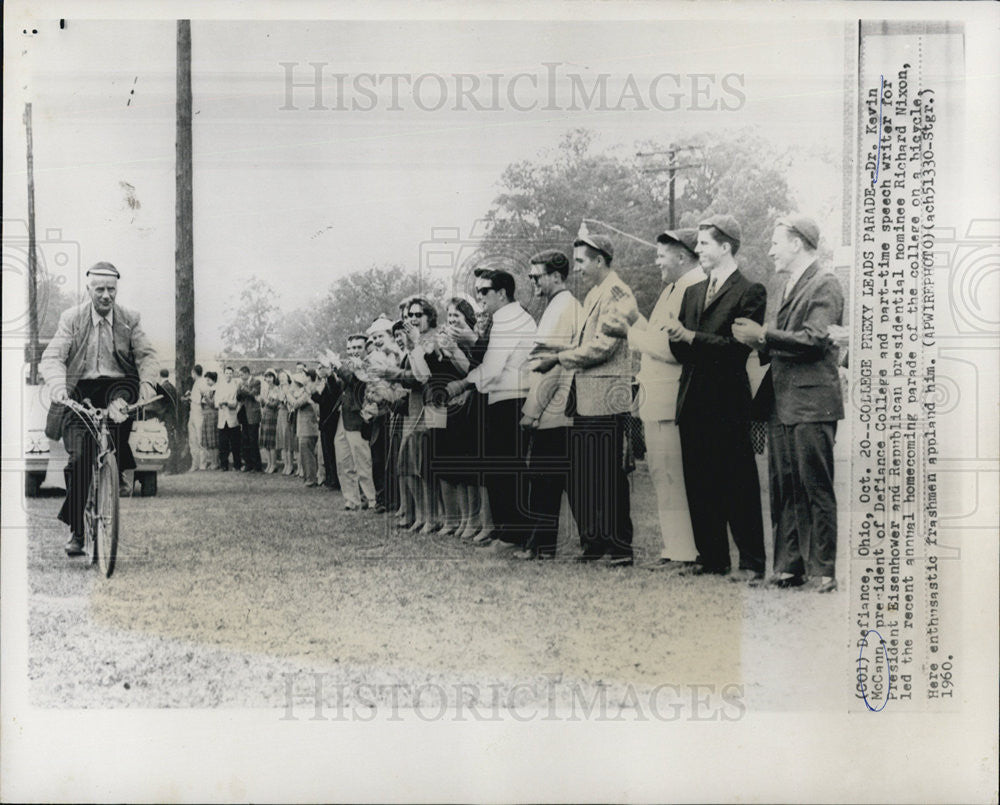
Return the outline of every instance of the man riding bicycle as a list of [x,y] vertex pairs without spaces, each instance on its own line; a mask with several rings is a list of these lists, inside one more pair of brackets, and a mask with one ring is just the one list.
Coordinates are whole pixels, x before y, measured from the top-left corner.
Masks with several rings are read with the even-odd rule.
[[90,400],[93,406],[108,409],[111,433],[119,468],[124,471],[136,467],[128,441],[132,422],[125,410],[127,405],[154,398],[158,367],[155,350],[141,327],[139,314],[115,303],[119,273],[111,263],[99,262],[87,271],[89,301],[63,312],[53,339],[43,353],[39,367],[52,396],[45,434],[52,439],[62,438],[69,457],[65,470],[66,497],[58,517],[70,527],[71,535],[64,549],[69,557],[83,555],[84,512],[91,480],[96,443],[86,424],[65,404],[67,400]]

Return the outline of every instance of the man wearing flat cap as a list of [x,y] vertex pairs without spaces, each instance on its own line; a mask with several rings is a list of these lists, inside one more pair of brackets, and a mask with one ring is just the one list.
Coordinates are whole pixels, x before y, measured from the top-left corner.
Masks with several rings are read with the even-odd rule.
[[578,560],[586,562],[597,560],[608,554],[613,566],[631,566],[633,562],[633,526],[630,513],[630,488],[624,460],[626,418],[632,407],[632,361],[627,339],[619,335],[609,335],[602,330],[603,322],[621,316],[631,323],[638,317],[634,294],[611,267],[614,251],[610,238],[589,234],[583,226],[574,244],[574,263],[577,272],[591,287],[584,301],[579,319],[581,325],[571,345],[536,361],[535,371],[547,371],[557,363],[570,374],[570,390],[566,413],[574,418],[570,439],[570,472],[568,497],[580,535],[582,552]]
[[651,569],[676,568],[692,563],[697,555],[684,482],[680,437],[676,422],[676,404],[682,367],[670,349],[668,329],[677,319],[684,294],[688,287],[705,280],[696,252],[697,229],[680,229],[661,233],[657,238],[657,262],[664,288],[647,322],[641,315],[631,329],[621,316],[607,323],[603,331],[613,335],[627,333],[629,348],[642,354],[640,370],[636,378],[639,384],[637,403],[646,438],[648,468],[657,498],[662,544],[661,555],[646,566]]
[[727,527],[731,531],[739,553],[739,570],[731,575],[732,580],[757,583],[764,577],[765,561],[759,482],[750,435],[751,391],[746,369],[750,348],[733,338],[732,325],[739,318],[763,322],[767,295],[763,285],[749,281],[739,270],[735,259],[743,236],[738,222],[731,215],[716,215],[699,224],[696,252],[708,278],[686,288],[678,318],[668,329],[672,351],[683,366],[678,391],[676,417],[681,439],[685,484],[698,556],[692,573],[725,574],[731,571]]
[[844,417],[837,344],[829,337],[830,327],[842,325],[844,302],[841,285],[831,271],[821,269],[816,258],[820,230],[813,219],[796,214],[779,220],[773,233],[770,254],[778,271],[789,275],[773,327],[744,318],[736,319],[731,330],[738,341],[758,350],[762,364],[769,364],[769,381],[773,387],[773,409],[768,423],[770,495],[775,548],[773,586],[786,588],[802,586],[808,576],[809,586],[822,594],[836,589],[835,564],[837,537],[837,516],[833,482],[833,451],[837,422]]
[[116,303],[119,272],[111,263],[99,262],[87,271],[89,300],[62,313],[54,336],[42,356],[40,369],[53,398],[45,432],[50,438],[63,440],[70,459],[65,467],[66,497],[57,517],[70,527],[71,535],[65,547],[68,556],[83,555],[83,514],[91,479],[96,442],[79,416],[63,404],[70,398],[78,402],[88,398],[95,407],[108,408],[112,421],[110,430],[120,471],[134,469],[136,465],[128,441],[133,421],[123,413],[127,405],[154,397],[158,371],[157,354],[141,326],[139,314]]

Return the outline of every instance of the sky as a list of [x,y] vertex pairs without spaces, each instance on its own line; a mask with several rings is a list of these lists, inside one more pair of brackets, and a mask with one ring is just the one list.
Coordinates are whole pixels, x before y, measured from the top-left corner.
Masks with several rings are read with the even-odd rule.
[[[574,127],[597,131],[597,147],[631,155],[642,140],[682,141],[686,133],[754,127],[777,144],[831,149],[839,158],[843,123],[844,28],[841,22],[777,21],[760,30],[744,22],[474,22],[194,21],[192,25],[195,286],[197,355],[218,351],[227,307],[250,275],[271,282],[285,311],[307,304],[345,273],[390,262],[418,271],[435,235],[466,241],[496,195],[506,166],[550,151]],[[69,20],[62,30],[56,21],[39,21],[39,34],[23,47],[5,98],[4,201],[6,233],[14,233],[26,218],[24,101],[33,104],[36,218],[42,265],[75,289],[92,263],[107,259],[121,270],[120,300],[138,310],[164,355],[172,355],[174,311],[175,22]],[[829,194],[836,170],[820,184],[813,173],[789,177],[803,208]],[[315,85],[313,62],[321,65],[321,109],[315,109],[315,86],[288,87],[288,81]],[[607,80],[606,102],[585,96]],[[462,97],[456,90],[477,84],[479,89]]]

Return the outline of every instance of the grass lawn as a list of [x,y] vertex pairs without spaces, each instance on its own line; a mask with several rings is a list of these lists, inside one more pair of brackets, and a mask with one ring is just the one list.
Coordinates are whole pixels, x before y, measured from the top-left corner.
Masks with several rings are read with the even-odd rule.
[[[839,561],[842,591],[831,596],[748,588],[721,578],[681,578],[670,573],[495,558],[451,538],[415,535],[392,528],[387,518],[370,512],[344,512],[340,493],[304,488],[298,479],[237,473],[201,473],[161,477],[158,497],[123,499],[119,566],[110,581],[63,553],[66,531],[55,519],[59,498],[28,499],[31,700],[40,706],[285,707],[288,678],[300,689],[310,684],[304,673],[323,671],[328,686],[456,684],[513,686],[558,681],[560,693],[573,685],[619,697],[629,684],[641,692],[665,684],[742,684],[748,707],[767,709],[840,708],[853,691],[854,657],[845,628],[847,563]],[[659,538],[649,477],[642,463],[633,477],[636,562],[659,555]],[[560,555],[572,556],[576,550],[568,537],[560,542]]]

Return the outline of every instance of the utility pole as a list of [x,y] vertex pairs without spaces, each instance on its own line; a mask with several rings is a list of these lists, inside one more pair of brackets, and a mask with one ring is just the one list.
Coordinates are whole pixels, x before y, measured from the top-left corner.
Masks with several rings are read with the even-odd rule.
[[28,345],[29,363],[29,385],[38,385],[38,370],[40,355],[37,292],[37,268],[34,195],[33,163],[32,110],[31,103],[26,103],[23,118],[26,127],[27,147],[27,190],[28,212],[28,295],[29,317],[29,341]]
[[672,144],[667,151],[639,152],[635,155],[641,159],[647,159],[667,154],[667,165],[646,168],[641,172],[648,173],[655,173],[668,172],[668,228],[672,230],[676,228],[676,175],[677,171],[704,165],[703,161],[680,164],[676,161],[678,154],[682,152],[700,152],[702,148],[695,146],[676,146]]
[[[194,364],[195,349],[193,259],[193,196],[191,46],[190,20],[177,20],[176,126],[175,295],[175,357],[176,387],[180,395],[192,388],[191,374]],[[177,452],[182,454],[187,441],[188,408],[179,405],[177,435]]]

